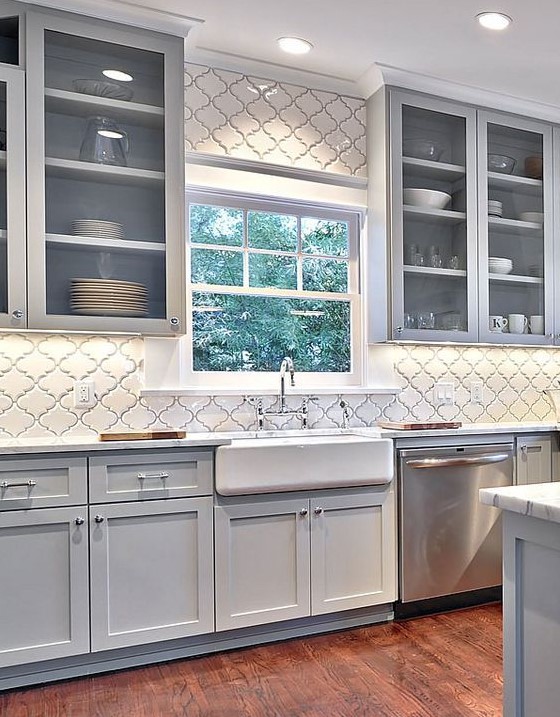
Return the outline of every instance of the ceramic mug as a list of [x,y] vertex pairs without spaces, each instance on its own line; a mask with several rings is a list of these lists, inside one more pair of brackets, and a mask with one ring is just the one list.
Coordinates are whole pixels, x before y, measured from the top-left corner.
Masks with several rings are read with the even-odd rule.
[[489,318],[489,328],[491,332],[503,332],[507,328],[508,324],[508,319],[503,316],[497,315],[491,315]]
[[509,332],[515,334],[523,334],[528,326],[528,320],[526,316],[522,314],[508,314],[508,320]]
[[544,315],[533,315],[529,317],[529,327],[532,334],[540,334],[540,335],[544,334]]

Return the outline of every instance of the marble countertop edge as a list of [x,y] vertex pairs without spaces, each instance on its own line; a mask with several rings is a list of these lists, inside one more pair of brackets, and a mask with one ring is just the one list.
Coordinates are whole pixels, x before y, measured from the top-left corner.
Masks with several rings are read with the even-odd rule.
[[491,488],[481,489],[479,494],[481,503],[499,508],[508,511],[531,517],[539,518],[547,521],[560,523],[560,482],[512,486],[500,488]]

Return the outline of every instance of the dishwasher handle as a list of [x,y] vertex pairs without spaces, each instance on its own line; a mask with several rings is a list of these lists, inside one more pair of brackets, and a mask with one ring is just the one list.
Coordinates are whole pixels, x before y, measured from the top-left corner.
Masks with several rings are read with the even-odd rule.
[[414,469],[421,469],[468,466],[479,466],[499,463],[507,460],[511,458],[511,454],[507,453],[498,453],[485,455],[437,458],[414,459],[406,461],[406,465]]

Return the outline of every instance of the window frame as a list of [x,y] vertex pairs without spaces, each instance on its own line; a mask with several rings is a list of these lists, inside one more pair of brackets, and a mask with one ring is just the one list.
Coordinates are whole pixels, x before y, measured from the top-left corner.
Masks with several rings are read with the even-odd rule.
[[[335,206],[316,202],[249,195],[239,192],[230,192],[201,189],[186,192],[186,288],[187,336],[185,356],[187,383],[194,387],[211,387],[215,389],[237,389],[241,392],[252,390],[277,390],[278,379],[276,371],[195,371],[193,365],[193,292],[265,296],[283,298],[313,299],[347,301],[350,306],[350,340],[351,368],[350,372],[299,372],[296,364],[296,389],[310,388],[358,386],[363,384],[364,356],[364,333],[363,318],[360,244],[363,221],[363,213],[359,208]],[[303,217],[344,221],[348,223],[348,257],[335,257],[348,263],[348,291],[344,293],[310,291],[304,290],[192,283],[191,275],[190,204],[205,204],[249,211],[260,211],[291,215],[298,217],[298,231]],[[255,248],[255,253],[267,253],[283,256],[282,250],[259,250]],[[301,252],[304,258],[321,258],[323,255]],[[194,248],[215,248],[216,245],[199,244]],[[246,247],[233,247],[234,251],[248,252]],[[224,251],[233,248],[223,246]]]

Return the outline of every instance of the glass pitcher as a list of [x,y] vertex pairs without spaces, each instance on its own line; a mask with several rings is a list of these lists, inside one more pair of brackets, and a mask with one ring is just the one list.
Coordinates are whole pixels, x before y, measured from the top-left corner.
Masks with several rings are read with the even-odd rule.
[[80,150],[79,160],[111,165],[127,166],[127,157],[129,150],[129,141],[127,133],[120,129],[116,122],[110,118],[98,116],[89,118],[85,134]]

